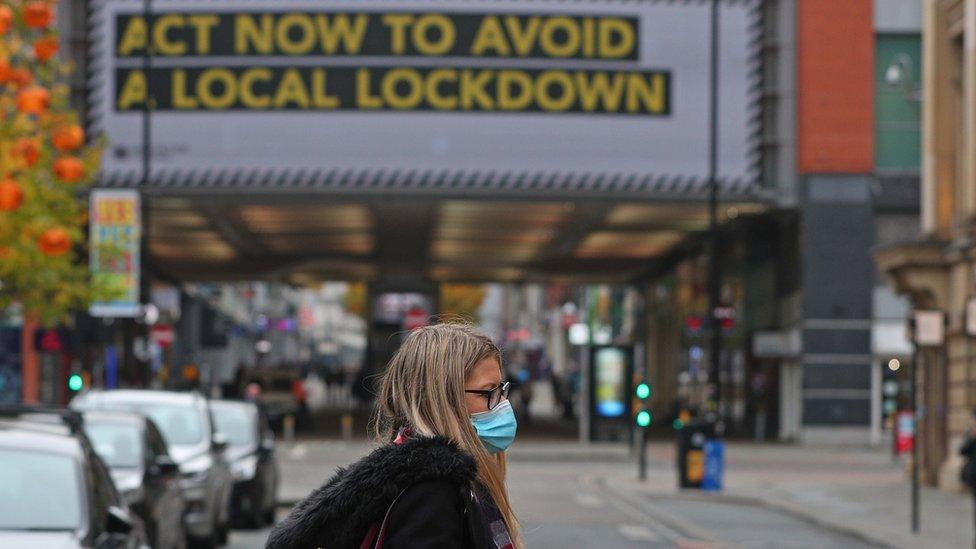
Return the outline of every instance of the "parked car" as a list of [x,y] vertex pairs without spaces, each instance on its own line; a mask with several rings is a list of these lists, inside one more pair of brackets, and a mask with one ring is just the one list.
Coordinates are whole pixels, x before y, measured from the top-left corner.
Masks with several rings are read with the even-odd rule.
[[152,547],[159,549],[179,549],[185,547],[186,537],[183,521],[185,505],[179,484],[180,472],[178,465],[170,456],[162,436],[152,420],[140,414],[121,411],[90,411],[84,413],[84,430],[98,454],[108,467],[117,488],[130,507],[143,521]]
[[215,431],[207,401],[200,393],[141,390],[93,390],[77,396],[71,403],[71,407],[80,410],[125,409],[145,414],[157,425],[165,441],[169,455],[178,463],[181,473],[180,485],[186,505],[184,521],[190,543],[207,548],[226,545],[230,526],[230,500],[233,484],[228,464],[224,457],[227,444],[223,436]]
[[273,523],[279,482],[279,473],[274,452],[274,437],[264,413],[252,402],[221,400],[213,400],[210,404],[217,430],[225,435],[229,444],[227,455],[234,478],[234,486],[231,509],[234,523],[254,528]]
[[67,411],[41,411],[36,409],[9,406],[0,408],[0,547],[24,549],[57,548],[132,549],[144,547],[147,540],[140,520],[130,513],[124,501],[116,489],[107,468],[95,452],[81,428],[81,416]]

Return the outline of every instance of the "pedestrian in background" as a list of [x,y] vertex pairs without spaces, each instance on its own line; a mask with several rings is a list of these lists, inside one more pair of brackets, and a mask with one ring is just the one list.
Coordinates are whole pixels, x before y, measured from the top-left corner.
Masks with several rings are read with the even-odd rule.
[[[963,455],[965,461],[961,473],[961,481],[972,493],[974,497],[974,528],[976,528],[976,410],[974,410],[972,415],[970,429],[960,450],[960,454]],[[976,535],[976,529],[973,534]]]
[[411,332],[393,358],[381,379],[373,423],[382,446],[335,476],[294,508],[288,517],[273,529],[266,546],[270,549],[328,548],[333,549],[382,547],[386,549],[429,548],[521,549],[517,523],[505,485],[505,451],[515,438],[516,418],[507,397],[508,385],[502,376],[501,352],[489,338],[467,325],[450,323],[422,327]]

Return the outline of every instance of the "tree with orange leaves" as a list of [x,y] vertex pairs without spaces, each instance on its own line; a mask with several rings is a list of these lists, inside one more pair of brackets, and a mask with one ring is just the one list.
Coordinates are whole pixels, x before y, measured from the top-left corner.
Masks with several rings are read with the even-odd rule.
[[[25,319],[25,344],[35,324],[52,325],[64,321],[72,311],[85,308],[93,299],[104,299],[114,294],[113,290],[93,282],[85,257],[87,209],[84,193],[96,174],[100,153],[100,146],[86,145],[84,132],[69,105],[68,67],[56,57],[59,41],[53,30],[55,0],[0,0],[0,313],[19,306]],[[25,388],[29,382],[25,366]]]

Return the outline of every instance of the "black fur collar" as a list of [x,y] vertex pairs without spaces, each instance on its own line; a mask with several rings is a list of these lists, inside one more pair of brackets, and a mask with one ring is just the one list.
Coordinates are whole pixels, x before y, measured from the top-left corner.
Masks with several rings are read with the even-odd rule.
[[314,491],[294,508],[286,519],[274,527],[268,539],[266,549],[331,549],[358,548],[370,525],[380,521],[396,496],[404,489],[417,482],[434,479],[445,479],[461,485],[473,482],[476,475],[476,463],[472,457],[444,438],[414,438],[401,445],[388,445],[378,448],[362,459],[346,468],[342,468],[324,485]]

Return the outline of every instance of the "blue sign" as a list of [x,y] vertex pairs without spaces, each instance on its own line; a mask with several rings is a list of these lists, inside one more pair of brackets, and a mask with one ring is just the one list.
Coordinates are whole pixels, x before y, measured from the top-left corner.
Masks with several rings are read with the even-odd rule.
[[110,345],[105,348],[105,363],[106,367],[105,374],[105,388],[112,389],[118,388],[118,374],[119,366],[118,355],[115,347]]

